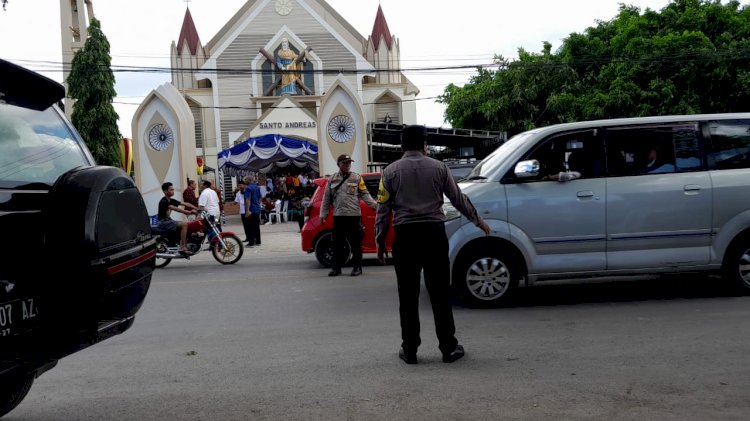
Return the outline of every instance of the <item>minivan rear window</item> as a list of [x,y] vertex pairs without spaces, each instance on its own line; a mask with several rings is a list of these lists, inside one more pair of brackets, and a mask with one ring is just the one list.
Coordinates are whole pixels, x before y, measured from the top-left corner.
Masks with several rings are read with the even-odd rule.
[[52,185],[60,175],[76,167],[90,164],[81,146],[60,114],[53,106],[43,111],[39,111],[12,105],[0,103],[0,186],[8,187],[22,184],[41,183]]
[[698,124],[693,122],[634,127],[617,127],[608,129],[607,146],[608,176],[626,176],[696,171],[702,170],[702,161],[700,152]]
[[710,169],[733,169],[746,168],[750,167],[750,121],[746,120],[722,120],[720,121],[712,121],[707,124],[708,130],[710,134],[710,143],[709,150],[707,154],[708,164]]

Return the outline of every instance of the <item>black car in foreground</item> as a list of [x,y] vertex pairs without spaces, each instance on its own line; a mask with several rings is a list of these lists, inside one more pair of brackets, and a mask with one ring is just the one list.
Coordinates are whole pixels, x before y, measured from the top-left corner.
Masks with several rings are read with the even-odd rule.
[[64,89],[59,83],[0,59],[0,224],[4,235],[0,245],[0,417],[15,408],[27,394],[35,378],[56,365],[59,359],[126,330],[132,325],[135,314],[142,305],[149,287],[155,261],[155,242],[151,237],[148,215],[141,196],[132,179],[119,168],[97,166],[78,134],[56,105],[64,97]]

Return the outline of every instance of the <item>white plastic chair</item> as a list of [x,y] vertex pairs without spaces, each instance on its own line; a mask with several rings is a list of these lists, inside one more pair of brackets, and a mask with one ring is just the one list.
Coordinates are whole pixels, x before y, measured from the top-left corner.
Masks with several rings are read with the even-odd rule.
[[281,212],[282,206],[282,202],[280,201],[275,203],[275,206],[272,212],[269,213],[269,222],[273,224],[275,222],[273,221],[280,222],[281,222],[283,213]]
[[269,215],[269,221],[274,224],[274,220],[277,222],[288,222],[289,218],[287,214],[287,210],[289,201],[284,200],[276,203],[273,211]]
[[281,220],[285,222],[288,222],[289,218],[287,213],[289,201],[287,200],[283,200],[282,203],[282,208],[280,212]]

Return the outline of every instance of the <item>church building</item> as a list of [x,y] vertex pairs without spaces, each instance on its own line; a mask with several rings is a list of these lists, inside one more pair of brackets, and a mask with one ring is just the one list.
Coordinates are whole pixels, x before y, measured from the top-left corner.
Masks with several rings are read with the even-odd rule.
[[[308,145],[307,152],[317,149],[313,158],[306,156],[311,168],[324,175],[337,171],[336,157],[341,154],[351,155],[354,160],[353,171],[367,172],[372,150],[368,148],[368,129],[370,123],[417,124],[415,98],[420,92],[401,71],[399,40],[391,32],[381,6],[375,11],[372,32],[365,38],[324,0],[249,0],[207,44],[202,42],[189,8],[185,14],[180,34],[171,47],[172,82],[153,91],[140,106],[133,119],[133,132],[136,161],[143,166],[162,166],[164,170],[147,171],[135,169],[137,173],[150,179],[137,180],[149,203],[147,192],[165,180],[174,182],[180,192],[179,179],[196,178],[195,162],[198,158],[211,168],[219,169],[223,165],[216,156],[222,151],[253,138],[276,139],[280,149],[286,147],[282,139],[298,140]],[[225,189],[231,189],[232,175],[217,171],[221,178]],[[305,160],[291,156],[291,162],[298,166],[305,165]]]

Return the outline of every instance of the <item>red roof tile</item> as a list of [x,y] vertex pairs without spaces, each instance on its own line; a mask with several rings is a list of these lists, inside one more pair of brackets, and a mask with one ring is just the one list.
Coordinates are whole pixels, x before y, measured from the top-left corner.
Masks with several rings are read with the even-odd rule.
[[186,42],[192,55],[195,55],[200,45],[200,40],[193,20],[189,8],[186,11],[186,12],[180,34],[178,39],[177,50],[178,55],[181,55]]
[[381,6],[379,5],[375,21],[371,35],[375,50],[378,50],[381,38],[384,39],[387,45],[388,49],[391,49],[393,45],[393,39],[389,29],[384,15]]

